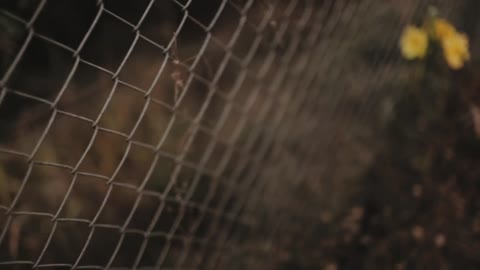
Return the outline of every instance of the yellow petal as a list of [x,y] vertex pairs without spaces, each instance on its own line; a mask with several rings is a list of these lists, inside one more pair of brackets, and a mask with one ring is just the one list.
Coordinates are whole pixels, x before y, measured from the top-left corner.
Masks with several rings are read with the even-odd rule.
[[459,69],[464,66],[464,62],[470,59],[469,44],[467,36],[463,34],[455,32],[455,33],[450,35],[446,37],[442,40],[442,44],[444,55],[448,65],[453,69]]
[[434,25],[435,33],[436,37],[442,40],[447,37],[451,35],[456,33],[456,30],[454,26],[450,24],[447,20],[443,19],[437,19],[434,21]]
[[400,46],[402,54],[405,58],[410,60],[418,58],[420,59],[425,57],[428,47],[428,36],[426,32],[422,29],[417,27],[411,26],[407,26],[404,30],[401,37],[400,42]]
[[460,69],[462,66],[463,68],[464,61],[460,56],[460,55],[453,53],[449,54],[447,54],[445,55],[448,65],[453,69]]

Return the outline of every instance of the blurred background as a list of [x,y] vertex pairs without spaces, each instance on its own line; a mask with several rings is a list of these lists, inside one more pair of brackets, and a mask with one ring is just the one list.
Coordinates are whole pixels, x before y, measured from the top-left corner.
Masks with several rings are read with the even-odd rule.
[[[5,0],[0,3],[0,269],[458,269],[480,268],[480,167],[480,123],[478,65],[478,0],[399,1],[395,0],[165,0],[113,1]],[[460,70],[452,70],[435,49],[422,61],[406,61],[398,45],[405,26],[422,24],[432,8],[468,37],[471,57]]]

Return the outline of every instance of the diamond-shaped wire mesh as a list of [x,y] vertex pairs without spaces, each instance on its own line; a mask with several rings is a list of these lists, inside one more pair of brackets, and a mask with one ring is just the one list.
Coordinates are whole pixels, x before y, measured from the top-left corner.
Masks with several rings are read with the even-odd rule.
[[[355,184],[347,181],[371,160],[361,149],[372,146],[379,137],[377,112],[382,98],[389,95],[388,85],[403,75],[397,51],[398,34],[402,27],[425,11],[429,1],[331,0],[205,0],[82,1],[25,0],[1,2],[0,8],[0,140],[0,269],[271,269],[290,256],[284,249],[293,242],[308,242],[309,228],[327,215],[323,210],[335,211],[343,206],[352,192],[347,187]],[[464,6],[462,1],[433,1],[453,18]],[[307,246],[304,256],[322,251]]]

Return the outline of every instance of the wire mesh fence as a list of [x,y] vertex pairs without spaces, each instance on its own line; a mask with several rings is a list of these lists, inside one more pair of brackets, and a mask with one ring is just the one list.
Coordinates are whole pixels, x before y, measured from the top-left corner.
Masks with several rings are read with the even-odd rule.
[[351,203],[360,188],[359,178],[374,161],[374,154],[384,135],[392,103],[408,74],[398,52],[398,34],[407,23],[417,20],[430,4],[436,4],[451,20],[475,24],[463,17],[469,9],[470,1],[290,0],[279,1],[259,0],[201,0],[81,1],[25,0],[1,2],[0,7],[0,166],[0,269],[246,269],[336,269],[343,255],[333,254],[331,239],[318,232],[330,232],[332,219],[346,211],[350,213],[341,237],[346,243],[366,210]]

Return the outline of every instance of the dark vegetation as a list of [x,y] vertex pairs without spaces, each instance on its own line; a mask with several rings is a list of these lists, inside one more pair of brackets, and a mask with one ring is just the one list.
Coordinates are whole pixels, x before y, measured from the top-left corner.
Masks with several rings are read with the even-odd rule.
[[[254,154],[271,134],[269,121],[255,122],[269,96],[260,90],[243,126],[237,130],[243,116],[234,109],[222,128],[218,129],[219,116],[228,105],[218,96],[211,100],[204,115],[198,119],[203,130],[193,124],[207,98],[213,79],[227,50],[245,58],[256,34],[248,26],[231,49],[222,47],[233,37],[240,15],[229,3],[210,30],[206,30],[223,2],[193,0],[188,8],[189,18],[179,4],[189,1],[156,1],[139,31],[154,43],[139,40],[126,62],[121,64],[137,34],[129,25],[108,14],[102,15],[78,54],[85,62],[76,63],[75,53],[100,10],[97,1],[56,1],[48,0],[33,25],[34,32],[48,38],[33,37],[22,58],[6,81],[1,81],[0,108],[0,264],[1,269],[31,269],[34,264],[64,263],[68,266],[163,267],[209,268],[208,259],[217,255],[217,241],[233,238],[232,255],[226,264],[232,269],[479,269],[480,201],[479,196],[480,122],[475,122],[480,104],[477,55],[477,1],[466,1],[450,14],[471,38],[473,61],[461,72],[452,72],[442,63],[429,60],[429,72],[422,78],[417,77],[414,65],[398,60],[397,40],[401,26],[423,16],[427,3],[409,13],[405,11],[408,1],[375,1],[362,15],[341,17],[336,14],[358,11],[353,1],[316,1],[318,7],[327,10],[321,22],[330,27],[321,34],[325,66],[318,67],[321,80],[319,100],[307,100],[317,111],[312,118],[294,119],[291,136],[265,152],[278,157],[265,170],[266,190],[252,190],[243,185],[256,161],[234,151],[229,162],[221,165],[229,148],[234,142],[237,148],[253,145],[246,154]],[[275,13],[262,33],[263,38],[253,61],[244,67],[229,63],[215,85],[227,97],[245,68],[257,74],[269,52],[287,53],[292,31],[281,40],[274,40],[288,1],[279,1]],[[0,12],[0,79],[4,77],[30,34],[25,23]],[[150,1],[111,1],[102,1],[105,8],[132,24],[139,21]],[[243,201],[250,203],[250,193],[260,194],[260,203],[252,206],[257,215],[253,221],[233,221],[205,209],[243,212]],[[0,9],[28,22],[41,1],[2,1]],[[273,79],[269,71],[262,83],[246,79],[232,99],[239,107],[246,106],[252,93]],[[255,1],[246,17],[257,27],[272,5],[272,1]],[[224,45],[210,41],[196,68],[191,66],[209,32]],[[30,156],[55,110],[55,120],[30,161]],[[314,145],[319,147],[319,153],[311,160],[304,155]],[[322,121],[325,131],[311,130],[310,122]],[[162,104],[146,103],[145,89]],[[150,85],[164,62],[165,69],[157,84]],[[168,129],[158,157],[153,150],[162,137]],[[455,1],[437,1],[444,11]],[[388,113],[381,108],[386,99],[393,105]],[[250,1],[229,1],[240,7]],[[208,170],[199,173],[195,166],[200,164]],[[201,78],[187,82],[192,72]],[[371,77],[369,72],[383,75],[386,79]],[[74,68],[73,76],[64,89],[65,82]],[[258,130],[258,139],[251,140],[251,134]],[[52,39],[71,49],[52,44]],[[51,233],[50,246],[43,250]],[[110,104],[100,113],[107,99]],[[193,147],[184,147],[190,139]],[[42,261],[35,262],[43,251]],[[215,137],[208,130],[217,130]],[[183,153],[185,162],[178,161]]]

